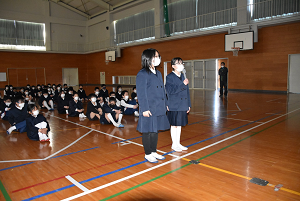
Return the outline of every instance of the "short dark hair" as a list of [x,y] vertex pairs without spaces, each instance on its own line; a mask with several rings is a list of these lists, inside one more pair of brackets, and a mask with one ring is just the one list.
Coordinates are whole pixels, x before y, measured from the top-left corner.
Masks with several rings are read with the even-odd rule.
[[175,65],[178,60],[178,62],[182,61],[183,62],[182,58],[178,57],[176,57],[171,60],[171,65]]
[[115,94],[116,94],[113,90],[112,92],[111,90],[110,95]]
[[117,89],[122,88],[122,87],[123,86],[119,85],[118,84]]
[[96,91],[98,89],[99,91],[99,87],[95,87],[94,91]]
[[84,85],[80,84],[79,83],[79,87]]
[[27,109],[28,112],[30,112],[35,108],[36,108],[38,107],[34,104],[28,104]]
[[221,62],[221,66],[223,63],[225,66],[225,62]]
[[134,85],[133,90],[136,89],[136,85],[135,87]]
[[146,71],[146,72],[150,73],[150,68],[148,67],[152,66],[152,60],[155,56],[156,52],[158,52],[160,59],[161,57],[159,53],[156,49],[149,48],[149,49],[144,50],[141,57],[141,63],[142,69],[145,69]]
[[106,84],[102,84],[101,87],[107,86],[106,85]]
[[48,94],[48,91],[47,90],[43,90],[43,94]]
[[12,99],[8,96],[4,96],[3,101],[11,100]]
[[18,101],[24,102],[24,98],[22,96],[18,96],[14,98],[14,101],[15,103],[20,102]]
[[127,90],[123,90],[121,94],[123,97],[126,92],[128,93],[128,91]]
[[113,101],[116,102],[116,99],[114,97],[110,97],[109,100],[109,102]]

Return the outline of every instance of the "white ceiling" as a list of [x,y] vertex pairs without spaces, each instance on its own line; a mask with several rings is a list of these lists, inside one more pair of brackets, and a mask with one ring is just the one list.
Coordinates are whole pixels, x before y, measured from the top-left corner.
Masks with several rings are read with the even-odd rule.
[[126,5],[137,0],[50,0],[53,2],[65,7],[82,15],[90,18],[106,12],[111,11],[115,9]]

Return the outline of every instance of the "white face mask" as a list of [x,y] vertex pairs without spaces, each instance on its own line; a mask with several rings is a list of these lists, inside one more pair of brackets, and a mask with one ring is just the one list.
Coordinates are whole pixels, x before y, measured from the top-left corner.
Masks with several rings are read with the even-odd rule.
[[154,61],[154,66],[158,66],[160,64],[161,60],[160,58],[156,58],[155,56]]
[[10,87],[10,90],[14,89],[12,88],[14,87]]
[[47,96],[49,95],[44,95],[45,98],[49,97]]
[[26,95],[30,94],[28,93],[30,92],[25,92]]
[[111,95],[113,96],[109,96],[115,98],[115,95]]
[[129,96],[125,96],[124,99],[127,101],[129,98]]
[[39,90],[41,87],[38,87]]
[[22,109],[24,107],[25,103],[19,103],[19,108]]
[[64,98],[65,96],[65,94],[61,94],[61,97]]
[[4,89],[8,90],[10,88],[7,87]]
[[118,91],[121,92],[122,90],[122,88],[119,88]]
[[133,91],[136,93],[136,90]]
[[79,98],[77,95],[76,97],[73,98],[77,101]]
[[31,86],[27,86],[28,90],[30,87]]
[[220,66],[223,68],[224,68],[224,66]]
[[33,110],[33,115],[36,116],[39,114],[39,110],[35,110],[34,112]]
[[97,91],[94,93],[97,95],[100,93]]
[[34,88],[33,86],[32,90],[36,89]]
[[96,102],[96,98],[94,97],[92,98],[91,99],[92,102]]
[[24,99],[28,101],[29,99],[30,98],[26,98]]
[[5,104],[8,106],[10,106],[11,102],[6,102]]
[[60,90],[60,87],[59,87],[56,89]]
[[178,64],[176,65],[177,67],[177,71],[180,72],[184,69],[184,68],[183,64]]
[[72,94],[72,92],[70,91],[67,93]]

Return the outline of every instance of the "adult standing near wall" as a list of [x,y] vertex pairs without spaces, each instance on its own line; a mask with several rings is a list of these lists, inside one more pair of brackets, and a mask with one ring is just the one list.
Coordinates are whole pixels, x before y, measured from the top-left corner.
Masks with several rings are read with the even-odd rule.
[[220,96],[218,97],[222,97],[223,95],[223,87],[224,89],[224,95],[227,96],[228,90],[227,85],[227,81],[228,69],[229,68],[225,67],[225,62],[221,62],[221,68],[219,69],[220,83]]
[[170,74],[167,75],[166,80],[166,85],[165,85],[168,98],[168,104],[167,102],[168,109],[167,116],[169,120],[171,127],[171,131],[170,129],[171,134],[172,144],[171,148],[179,153],[183,150],[187,150],[188,148],[180,144],[181,127],[187,125],[188,121],[188,117],[187,114],[189,113],[191,106],[190,96],[189,92],[188,79],[183,76],[182,72],[184,68],[182,58],[176,57],[172,59],[171,63],[173,70]]
[[165,157],[156,153],[157,144],[158,140],[158,130],[166,130],[170,128],[170,125],[166,115],[167,108],[166,105],[166,97],[163,80],[161,74],[156,68],[160,63],[161,58],[157,50],[153,49],[147,49],[143,51],[141,60],[142,68],[137,75],[136,82],[137,91],[137,95],[139,98],[139,115],[140,115],[137,127],[137,130],[142,133],[142,140],[145,152],[145,159],[149,162],[154,163],[158,163],[157,159],[162,161]]

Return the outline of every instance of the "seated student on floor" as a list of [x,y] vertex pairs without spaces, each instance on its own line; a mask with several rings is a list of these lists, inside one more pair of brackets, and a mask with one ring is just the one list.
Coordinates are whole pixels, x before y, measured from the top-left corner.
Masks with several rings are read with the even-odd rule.
[[25,101],[25,102],[29,104],[33,104],[34,102],[33,103],[33,98],[30,93],[28,89],[25,89],[24,95]]
[[34,98],[36,98],[37,94],[36,95],[37,91],[35,87],[36,86],[31,86],[31,88],[30,95]]
[[54,109],[54,105],[53,101],[49,95],[48,96],[48,91],[46,90],[44,90],[42,95],[39,99],[38,104],[40,105],[41,109],[45,109],[45,108],[49,110],[49,111],[53,111]]
[[25,97],[24,94],[24,87],[21,87],[19,91],[20,92],[18,92],[14,95],[18,96],[22,96],[24,98]]
[[29,114],[26,119],[27,133],[28,138],[32,140],[39,141],[49,141],[50,139],[47,134],[50,130],[49,124],[46,119],[42,114],[39,114],[39,111],[36,105],[34,104],[29,104],[27,109]]
[[103,114],[102,109],[102,108],[98,102],[97,104],[97,100],[95,95],[91,95],[90,98],[90,100],[87,105],[87,110],[86,115],[88,119],[92,121],[96,120],[100,120],[101,115]]
[[103,84],[101,86],[102,89],[100,91],[100,96],[103,97],[103,100],[107,100],[105,99],[109,96],[108,91],[106,88],[106,86],[107,85]]
[[53,96],[54,102],[56,102],[58,101],[58,98],[62,90],[61,91],[61,86],[59,83],[56,87],[56,88],[54,92],[54,98]]
[[[113,91],[112,90],[109,94],[109,97],[106,98],[105,101],[107,104],[109,102],[109,98],[114,97],[112,98],[116,98],[116,93]],[[118,101],[116,99],[116,104],[119,108],[120,104],[120,101],[118,105]]]
[[104,115],[101,116],[100,122],[103,124],[112,124],[116,127],[122,128],[125,126],[121,124],[121,122],[123,115],[121,109],[116,106],[116,99],[114,98],[110,98],[109,101],[109,103],[104,104],[103,107],[103,111]]
[[62,90],[58,96],[57,101],[57,109],[59,114],[68,114],[69,105],[69,101],[65,96],[65,92],[63,91]]
[[116,99],[119,101],[121,101],[122,97],[122,86],[120,85],[117,86]]
[[100,100],[100,96],[101,98],[100,93],[99,87],[95,87],[94,92],[95,97],[96,96],[98,103]]
[[9,85],[5,85],[4,94],[2,95],[6,96],[9,96]]
[[69,101],[73,100],[73,96],[75,91],[74,92],[73,87],[69,87],[67,91],[66,93],[65,91],[66,97]]
[[136,86],[133,87],[133,92],[131,94],[131,98],[132,100],[136,100],[137,102],[137,95],[136,90]]
[[38,83],[36,93],[36,97],[38,98],[42,96],[42,90],[40,85]]
[[3,100],[4,101],[0,103],[0,111],[1,119],[6,120],[8,120],[9,114],[11,109],[13,105],[11,103],[11,98],[7,96],[5,96]]
[[75,92],[73,96],[73,99],[69,101],[69,116],[73,117],[77,117],[79,116],[81,118],[87,117],[84,115],[84,111],[82,103],[79,99],[78,93]]
[[81,83],[79,86],[78,93],[80,100],[83,101],[87,99],[87,96],[85,90],[84,91],[83,86]]
[[122,94],[121,105],[122,109],[125,115],[130,115],[134,114],[135,116],[139,116],[138,109],[137,110],[138,106],[138,105],[135,100],[129,100],[129,98],[128,91],[124,90],[123,92],[122,90]]
[[7,134],[11,134],[12,131],[17,130],[21,133],[26,132],[26,126],[27,108],[27,104],[25,104],[23,97],[16,97],[14,101],[15,101],[15,104],[10,111],[9,115],[8,120],[11,126],[7,131]]

